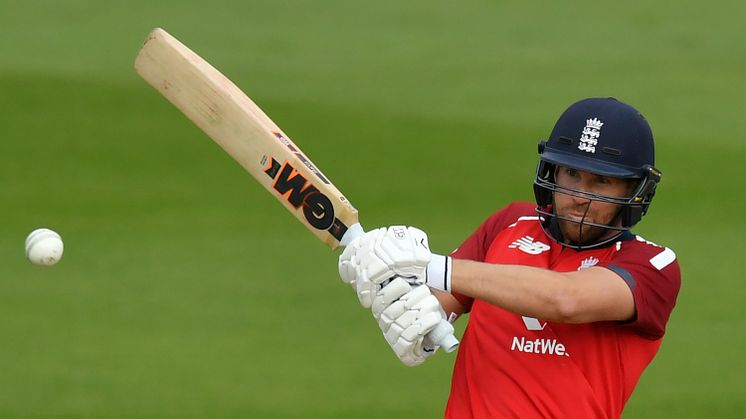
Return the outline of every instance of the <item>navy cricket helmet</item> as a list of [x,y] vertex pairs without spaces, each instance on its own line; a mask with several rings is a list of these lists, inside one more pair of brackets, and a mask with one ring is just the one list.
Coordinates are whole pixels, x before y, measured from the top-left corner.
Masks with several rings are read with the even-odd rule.
[[[552,210],[554,192],[559,192],[587,198],[592,201],[610,202],[621,206],[613,225],[596,225],[586,221],[588,225],[619,231],[618,234],[602,242],[582,245],[583,248],[598,246],[614,240],[638,222],[648,210],[662,173],[655,168],[654,143],[652,131],[647,121],[635,108],[614,98],[588,98],[572,104],[558,119],[548,139],[539,143],[540,158],[534,183],[534,191],[537,204],[537,211],[547,224],[556,216]],[[612,197],[559,187],[555,181],[555,173],[558,165],[604,176],[634,180],[638,183],[630,197]],[[550,234],[554,239],[572,247],[581,248],[565,242],[555,234]]]

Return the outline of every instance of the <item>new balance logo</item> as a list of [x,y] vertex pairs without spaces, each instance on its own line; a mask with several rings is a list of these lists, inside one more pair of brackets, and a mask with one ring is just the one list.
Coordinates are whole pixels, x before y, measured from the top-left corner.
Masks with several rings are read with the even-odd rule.
[[527,235],[515,241],[507,247],[512,248],[517,248],[522,251],[528,254],[533,255],[537,255],[545,251],[550,250],[550,246],[546,244],[539,241],[534,241],[533,237]]

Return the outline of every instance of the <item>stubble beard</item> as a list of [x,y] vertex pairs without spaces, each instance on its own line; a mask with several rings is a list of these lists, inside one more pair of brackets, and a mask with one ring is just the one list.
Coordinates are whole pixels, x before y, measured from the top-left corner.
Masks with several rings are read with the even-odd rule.
[[[584,246],[595,244],[615,234],[619,234],[617,230],[583,224],[586,222],[591,222],[595,224],[599,224],[613,226],[618,217],[621,208],[608,216],[607,219],[599,219],[596,214],[589,210],[586,214],[587,206],[583,206],[580,208],[576,207],[571,209],[559,208],[556,213],[560,230],[566,242],[572,245]],[[571,213],[576,214],[584,214],[583,219],[573,220],[565,219],[559,217],[573,218],[567,215]]]
[[612,230],[605,228],[581,224],[578,222],[561,219],[558,219],[560,231],[567,242],[573,245],[587,245],[594,244],[600,241],[605,235],[609,234]]

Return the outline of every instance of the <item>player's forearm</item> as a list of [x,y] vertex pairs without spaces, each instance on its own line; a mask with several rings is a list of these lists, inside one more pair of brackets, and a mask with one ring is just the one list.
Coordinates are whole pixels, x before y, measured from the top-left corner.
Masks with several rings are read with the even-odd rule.
[[432,289],[432,292],[438,300],[448,319],[450,320],[454,320],[464,313],[466,310],[461,304],[451,293],[443,291],[436,289]]
[[454,292],[484,301],[518,314],[552,321],[571,322],[576,311],[574,299],[567,286],[567,279],[560,273],[533,267],[514,265],[500,265],[453,259],[452,286]]

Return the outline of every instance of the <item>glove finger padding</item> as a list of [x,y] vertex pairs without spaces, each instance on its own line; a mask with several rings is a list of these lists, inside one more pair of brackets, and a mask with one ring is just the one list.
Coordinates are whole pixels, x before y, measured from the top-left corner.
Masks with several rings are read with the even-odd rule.
[[371,307],[376,295],[380,289],[386,287],[391,280],[397,277],[405,278],[407,282],[413,285],[422,285],[425,281],[427,265],[432,257],[428,247],[427,236],[423,231],[413,227],[393,226],[388,228],[381,228],[373,230],[352,242],[345,250],[340,257],[338,267],[340,275],[343,281],[354,286],[362,306],[367,308]]
[[375,283],[380,284],[394,275],[390,258],[384,253],[376,250],[381,244],[381,242],[384,238],[383,234],[374,238],[375,240],[364,243],[364,247],[361,247],[359,254],[359,262],[361,269],[367,273],[369,280]]
[[355,286],[357,296],[361,305],[366,308],[370,308],[372,304],[374,296],[378,288],[375,284],[369,281],[365,272],[359,273]]
[[[399,299],[386,306],[384,302],[383,291],[376,298],[375,308],[385,307],[378,318],[379,325],[387,342],[392,348],[397,356],[405,365],[412,366],[418,365],[424,362],[425,358],[433,354],[437,348],[430,345],[424,345],[424,337],[437,326],[443,317],[439,302],[431,293],[428,287],[423,284],[402,295]],[[386,287],[396,286],[399,277]]]
[[370,231],[352,241],[343,251],[339,258],[338,265],[339,274],[343,282],[353,284],[357,281],[359,274],[361,256],[370,252],[373,247],[375,242],[381,238],[386,232],[386,228],[379,228]]
[[[405,301],[399,299],[413,289],[403,278],[397,278],[379,291],[378,292],[373,300],[372,307],[372,314],[377,319],[395,303],[397,307],[401,306],[402,313],[403,313]],[[391,317],[391,312],[389,312],[389,318],[397,318],[401,313]]]
[[346,247],[341,255],[339,256],[338,269],[340,277],[343,282],[354,286],[357,278],[358,261],[357,260],[357,253],[359,249],[360,239],[358,238],[352,242]]
[[376,264],[370,259],[375,257],[372,250],[376,243],[386,232],[386,228],[381,228],[372,230],[361,237],[355,240],[348,246],[340,257],[339,271],[343,281],[349,283],[356,289],[357,295],[361,305],[366,308],[370,307],[373,299],[380,286],[376,283],[369,280],[367,265]]

